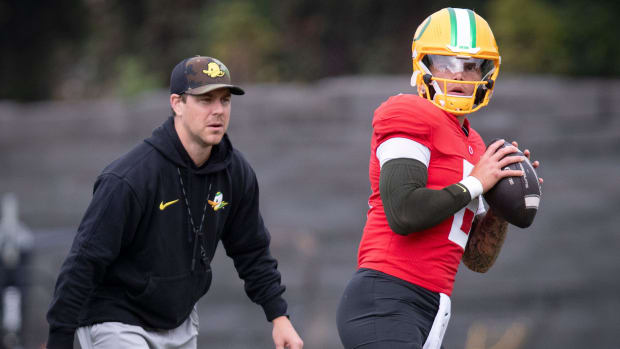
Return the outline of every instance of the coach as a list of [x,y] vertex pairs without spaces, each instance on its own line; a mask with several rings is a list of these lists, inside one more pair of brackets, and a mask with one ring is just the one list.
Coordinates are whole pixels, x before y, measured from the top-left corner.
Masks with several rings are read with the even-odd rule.
[[246,293],[252,301],[262,306],[268,320],[273,323],[273,337],[276,348],[300,349],[304,345],[287,316],[287,304],[281,295],[284,291],[276,260],[269,254],[270,237],[259,212],[259,189],[254,171],[238,150],[234,149],[226,133],[231,114],[231,94],[243,95],[244,91],[231,83],[229,71],[219,60],[209,57],[197,56],[181,61],[172,71],[170,85],[170,103],[173,115],[154,131],[152,136],[106,167],[96,181],[93,198],[79,227],[71,249],[61,269],[47,318],[50,326],[47,348],[72,348],[75,334],[83,348],[196,348],[198,331],[196,303],[209,289],[211,282],[211,261],[220,240],[233,261],[240,277],[244,280]]

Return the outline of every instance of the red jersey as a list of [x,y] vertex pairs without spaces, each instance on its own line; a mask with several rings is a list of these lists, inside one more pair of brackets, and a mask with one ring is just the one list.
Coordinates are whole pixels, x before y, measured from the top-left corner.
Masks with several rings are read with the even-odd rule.
[[372,125],[371,152],[369,167],[369,176],[372,193],[369,199],[369,209],[366,223],[358,254],[358,267],[374,269],[394,276],[436,292],[451,294],[455,276],[466,244],[473,219],[478,210],[479,198],[474,199],[465,207],[436,226],[404,236],[394,233],[388,225],[379,189],[380,165],[377,155],[377,147],[387,140],[396,137],[412,140],[426,147],[430,152],[427,187],[431,189],[440,189],[458,182],[467,177],[485,150],[485,146],[479,134],[471,128],[467,119],[462,126],[468,130],[468,135],[463,131],[456,117],[438,108],[428,101],[415,95],[398,95],[390,98],[375,111]]

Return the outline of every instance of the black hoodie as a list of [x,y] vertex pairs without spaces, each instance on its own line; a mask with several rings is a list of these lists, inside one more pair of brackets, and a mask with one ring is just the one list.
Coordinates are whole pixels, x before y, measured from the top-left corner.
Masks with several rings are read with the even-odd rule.
[[[173,329],[186,320],[198,299],[208,291],[211,281],[210,263],[220,240],[233,261],[239,275],[245,282],[246,293],[252,301],[261,305],[269,321],[286,313],[287,304],[281,296],[284,291],[276,261],[269,253],[270,236],[259,212],[259,192],[255,173],[239,151],[234,150],[226,134],[220,144],[213,147],[210,157],[202,167],[196,167],[182,145],[175,130],[172,116],[163,125],[154,130],[153,135],[107,167],[97,179],[92,200],[79,227],[71,249],[61,268],[47,318],[50,325],[48,348],[72,348],[75,328],[103,322],[116,321],[153,329]],[[203,226],[198,234],[192,230],[192,220],[195,227]]]

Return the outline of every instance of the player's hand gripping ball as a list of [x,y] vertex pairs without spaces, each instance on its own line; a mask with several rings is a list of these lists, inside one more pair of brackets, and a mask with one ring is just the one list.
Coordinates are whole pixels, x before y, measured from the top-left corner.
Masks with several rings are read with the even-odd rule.
[[[513,163],[503,169],[505,170],[522,170],[525,174],[520,177],[507,177],[502,179],[484,195],[484,198],[496,214],[515,226],[522,228],[527,228],[532,224],[538,209],[541,198],[541,189],[537,173],[529,160],[527,158],[522,162]],[[513,156],[517,155],[524,156],[523,152],[519,150],[515,153],[509,154],[506,156]],[[511,144],[506,142],[498,150]],[[491,144],[498,140],[494,139]]]

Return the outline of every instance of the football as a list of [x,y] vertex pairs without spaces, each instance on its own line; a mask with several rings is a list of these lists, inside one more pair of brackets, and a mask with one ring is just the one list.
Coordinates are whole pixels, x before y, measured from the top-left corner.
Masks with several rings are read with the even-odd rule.
[[[537,173],[527,158],[522,162],[513,163],[503,169],[506,170],[524,170],[524,176],[520,177],[506,177],[502,179],[483,196],[485,200],[497,215],[501,217],[511,224],[521,228],[526,228],[530,226],[534,220],[540,204],[541,196],[541,190]],[[525,155],[519,149],[516,153],[512,153],[506,156]],[[510,142],[505,142],[498,150],[507,146],[511,146]],[[491,144],[498,140],[494,139]]]

